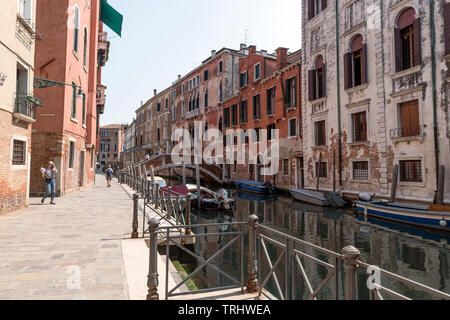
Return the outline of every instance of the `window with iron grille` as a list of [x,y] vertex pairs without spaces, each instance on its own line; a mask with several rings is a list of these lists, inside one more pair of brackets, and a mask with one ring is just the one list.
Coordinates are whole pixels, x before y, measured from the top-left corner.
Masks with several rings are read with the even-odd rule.
[[402,57],[403,67],[402,65],[403,71],[412,67],[414,63],[413,49],[414,41],[414,37],[413,26],[411,25],[401,30],[402,48]]
[[361,180],[365,181],[369,180],[369,165],[368,161],[356,161],[354,162],[353,163],[353,179],[356,180]]
[[421,160],[408,160],[406,161],[400,161],[400,180],[403,182],[422,182],[423,180],[422,175],[422,171]]
[[323,178],[327,178],[327,162],[316,162],[315,165],[315,169],[316,177]]
[[[74,141],[70,141],[69,150],[69,168],[74,168],[74,159],[75,147],[75,143]],[[108,149],[109,151],[109,148]]]
[[367,129],[366,112],[361,112],[353,114],[352,113],[353,134],[353,142],[362,142],[367,141]]
[[15,165],[25,165],[26,160],[26,143],[25,141],[17,140],[13,140],[13,147],[12,164]]

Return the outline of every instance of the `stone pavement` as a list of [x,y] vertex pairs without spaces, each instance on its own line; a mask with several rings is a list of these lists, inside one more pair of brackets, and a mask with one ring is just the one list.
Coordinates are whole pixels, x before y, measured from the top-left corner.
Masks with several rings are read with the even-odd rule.
[[130,238],[133,202],[119,184],[113,182],[112,188],[107,189],[104,177],[98,174],[96,178],[97,183],[94,187],[70,194],[62,198],[56,198],[56,206],[49,205],[49,200],[42,206],[39,198],[31,198],[29,207],[16,212],[0,215],[0,299],[82,299],[121,300],[129,298],[122,254],[121,240]]

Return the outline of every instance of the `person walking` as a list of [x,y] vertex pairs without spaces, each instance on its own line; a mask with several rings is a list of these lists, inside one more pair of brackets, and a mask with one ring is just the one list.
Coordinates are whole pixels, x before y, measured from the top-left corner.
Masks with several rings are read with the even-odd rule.
[[107,184],[107,188],[110,188],[111,187],[111,183],[113,175],[113,170],[111,166],[112,165],[108,165],[107,169],[106,169],[105,173]]
[[49,161],[46,168],[41,168],[41,175],[44,180],[46,193],[45,194],[41,201],[41,204],[43,204],[46,198],[50,196],[51,196],[51,200],[50,204],[55,205],[56,203],[54,202],[55,196],[55,188],[56,184],[55,177],[56,179],[57,170],[54,163],[51,161]]

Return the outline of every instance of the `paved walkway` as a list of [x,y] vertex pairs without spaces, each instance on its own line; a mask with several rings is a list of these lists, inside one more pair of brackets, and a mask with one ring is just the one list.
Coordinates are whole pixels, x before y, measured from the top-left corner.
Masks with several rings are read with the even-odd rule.
[[56,198],[56,206],[40,204],[40,199],[31,198],[29,208],[0,216],[0,299],[128,299],[128,291],[123,262],[121,240],[129,238],[132,216],[132,201],[119,184],[113,183],[112,189],[107,189],[104,177],[97,175],[97,186],[78,192],[72,193],[62,198]]

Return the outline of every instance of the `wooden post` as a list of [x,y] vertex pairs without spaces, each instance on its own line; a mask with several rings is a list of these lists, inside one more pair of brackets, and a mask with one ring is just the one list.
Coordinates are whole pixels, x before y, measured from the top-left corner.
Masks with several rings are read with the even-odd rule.
[[[185,222],[186,226],[190,226],[191,222],[190,221],[190,197],[188,194],[186,197],[185,214]],[[185,230],[185,234],[188,235],[192,234],[191,233],[191,229],[187,227]]]
[[439,175],[438,186],[437,195],[436,204],[440,205],[444,204],[444,199],[445,179],[445,166],[441,165],[439,168]]
[[153,166],[150,166],[150,169],[151,181],[154,185],[155,183],[155,178]]
[[319,161],[317,166],[316,169],[317,180],[316,185],[316,191],[319,191],[320,174],[320,166],[322,158],[322,153],[320,153],[319,157]]
[[336,191],[336,150],[333,150],[333,191]]
[[198,163],[196,166],[196,178],[197,190],[197,194],[198,200],[197,198],[198,204],[198,210],[202,209],[201,208],[201,196],[200,175],[200,166]]
[[187,183],[186,176],[186,165],[183,165],[183,184],[185,187]]
[[398,182],[399,174],[399,165],[395,165],[392,179],[392,184],[390,201],[393,202],[395,202],[396,198],[396,194]]

